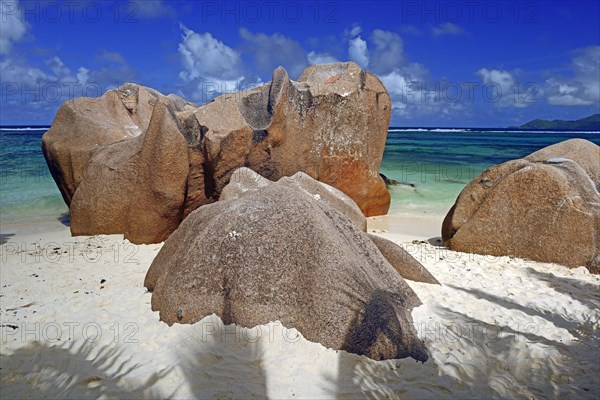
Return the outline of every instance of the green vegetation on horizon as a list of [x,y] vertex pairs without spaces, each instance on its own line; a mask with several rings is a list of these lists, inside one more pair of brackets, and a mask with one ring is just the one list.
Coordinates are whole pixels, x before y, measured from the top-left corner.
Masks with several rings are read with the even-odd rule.
[[600,114],[594,114],[594,115],[574,121],[556,120],[549,121],[551,120],[536,119],[520,126],[512,126],[508,128],[533,129],[569,130],[600,130]]

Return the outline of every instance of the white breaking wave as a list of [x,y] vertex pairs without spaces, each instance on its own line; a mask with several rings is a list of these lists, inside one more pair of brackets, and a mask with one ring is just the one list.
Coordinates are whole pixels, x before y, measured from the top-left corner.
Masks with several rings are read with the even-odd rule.
[[465,132],[471,132],[471,129],[461,128],[415,128],[411,129],[407,128],[391,128],[393,129],[388,129],[388,132],[443,132],[458,132],[456,133]]
[[47,130],[51,127],[47,126],[49,127],[35,127],[37,128],[31,127],[17,127],[13,128],[5,127],[0,127],[0,131],[36,131]]

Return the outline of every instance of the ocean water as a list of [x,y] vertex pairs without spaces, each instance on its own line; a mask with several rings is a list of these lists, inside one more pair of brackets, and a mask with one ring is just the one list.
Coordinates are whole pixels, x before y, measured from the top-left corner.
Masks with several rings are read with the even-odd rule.
[[389,128],[388,135],[380,171],[389,178],[404,183],[389,187],[392,199],[390,212],[401,214],[445,215],[463,188],[480,173],[492,166],[513,159],[521,158],[544,147],[572,138],[583,138],[600,145],[600,132],[513,131],[498,129],[421,129]]
[[[485,130],[467,129],[422,129],[390,128],[380,171],[389,178],[402,183],[390,187],[392,198],[391,212],[402,214],[442,215],[446,213],[464,186],[480,173],[491,166],[508,160],[522,157],[543,147],[574,137],[584,138],[600,145],[600,132],[569,132]],[[52,220],[66,221],[68,210],[48,170],[40,148],[40,139],[49,127],[5,127],[0,127],[0,225],[25,224],[37,224]]]
[[68,210],[48,169],[40,147],[41,137],[47,131],[48,127],[10,127],[2,126],[0,130],[0,222],[3,234],[5,224],[35,224],[54,219],[63,219]]

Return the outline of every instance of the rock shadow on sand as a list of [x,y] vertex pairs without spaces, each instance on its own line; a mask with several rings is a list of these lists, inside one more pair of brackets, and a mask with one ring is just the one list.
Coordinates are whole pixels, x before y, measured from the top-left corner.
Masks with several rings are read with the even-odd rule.
[[[423,364],[410,359],[390,360],[376,362],[365,357],[340,351],[338,355],[337,376],[333,374],[325,376],[331,397],[342,398],[356,398],[358,393],[365,398],[509,398],[517,396],[532,398],[560,398],[564,397],[595,398],[600,391],[600,382],[593,371],[598,369],[597,362],[593,357],[600,345],[600,338],[594,333],[590,324],[575,324],[563,316],[557,316],[533,306],[523,305],[475,290],[452,287],[456,290],[464,290],[474,297],[492,302],[497,305],[500,313],[516,310],[532,317],[531,321],[540,322],[542,318],[560,329],[567,329],[574,339],[570,341],[555,340],[543,331],[532,326],[493,324],[445,306],[436,305],[431,311],[434,319],[426,323],[426,328],[417,320],[417,328],[431,355],[430,360]],[[436,320],[447,321],[439,325]],[[522,382],[528,382],[527,387],[522,386]]]
[[427,241],[430,245],[441,248],[445,248],[446,246],[444,245],[441,237],[431,237],[433,238],[429,238]]
[[0,235],[0,245],[6,244],[9,240],[12,237],[16,235],[13,233],[3,233],[1,234]]
[[65,226],[70,227],[71,223],[70,214],[70,212],[64,212],[66,213],[62,213],[57,219],[59,222]]

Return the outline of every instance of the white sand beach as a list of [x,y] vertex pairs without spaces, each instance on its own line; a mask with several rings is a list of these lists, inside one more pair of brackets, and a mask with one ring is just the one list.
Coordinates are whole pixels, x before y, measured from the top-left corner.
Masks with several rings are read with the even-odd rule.
[[412,311],[417,330],[432,356],[423,364],[410,358],[377,362],[368,358],[326,348],[303,338],[295,329],[286,329],[277,321],[250,330],[224,325],[214,314],[193,325],[166,325],[150,307],[151,294],[143,287],[144,276],[161,245],[133,245],[118,235],[71,238],[68,228],[58,222],[36,227],[3,227],[14,233],[2,246],[0,384],[3,398],[365,398],[597,398],[600,393],[600,279],[583,268],[575,269],[505,257],[494,258],[450,251],[436,245],[434,238],[438,237],[441,217],[391,216],[370,218],[369,230],[401,244],[441,282],[441,286],[408,281],[424,304]]
[[37,399],[600,399],[600,1],[375,1],[54,1],[0,0],[0,385],[0,400]]

